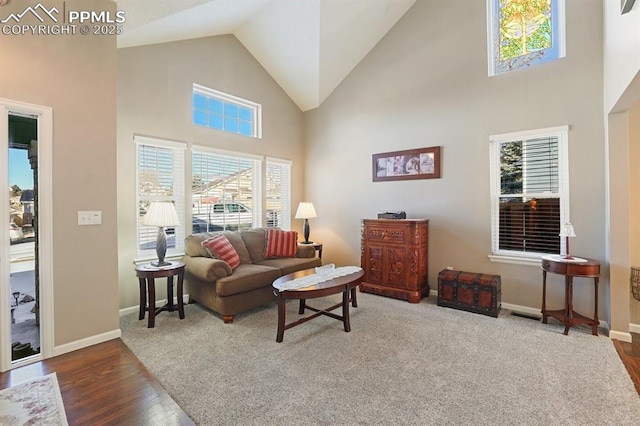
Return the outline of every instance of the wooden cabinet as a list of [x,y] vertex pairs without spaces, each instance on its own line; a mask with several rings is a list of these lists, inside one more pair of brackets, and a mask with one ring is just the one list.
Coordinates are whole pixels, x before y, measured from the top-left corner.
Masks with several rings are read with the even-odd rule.
[[364,271],[363,281],[360,285],[360,291],[406,300],[412,303],[419,303],[421,299],[429,295],[428,274],[428,220],[424,219],[417,220],[411,219],[404,220],[382,219],[363,219],[361,230],[361,266]]

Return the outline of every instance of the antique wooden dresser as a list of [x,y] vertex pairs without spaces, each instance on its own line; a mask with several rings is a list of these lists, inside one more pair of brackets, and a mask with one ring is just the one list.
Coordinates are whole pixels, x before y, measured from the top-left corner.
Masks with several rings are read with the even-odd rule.
[[421,298],[429,296],[428,273],[428,219],[404,219],[400,220],[388,219],[363,219],[361,230],[361,266],[364,271],[363,281],[360,285],[360,291],[406,300],[412,303],[419,303]]

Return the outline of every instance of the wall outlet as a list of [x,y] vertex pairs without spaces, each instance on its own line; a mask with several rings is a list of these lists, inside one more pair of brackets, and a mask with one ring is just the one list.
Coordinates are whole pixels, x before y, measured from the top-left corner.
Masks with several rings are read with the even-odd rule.
[[453,270],[453,267],[451,266],[447,266],[446,269],[449,270]]
[[84,226],[89,225],[99,225],[102,223],[101,216],[101,211],[78,211],[78,225]]

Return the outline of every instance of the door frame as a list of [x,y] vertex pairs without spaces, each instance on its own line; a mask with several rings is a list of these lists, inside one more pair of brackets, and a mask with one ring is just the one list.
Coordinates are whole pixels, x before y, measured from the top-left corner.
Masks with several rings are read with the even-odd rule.
[[[38,215],[39,227],[38,232],[39,262],[40,326],[41,346],[39,355],[11,364],[11,326],[10,309],[1,309],[0,322],[0,372],[44,359],[52,357],[54,352],[54,294],[53,271],[53,176],[52,170],[53,108],[0,98],[0,165],[8,164],[8,118],[11,113],[32,115],[38,119]],[[7,243],[0,243],[0,306],[5,307],[10,305],[10,262],[4,259],[9,259],[9,238],[7,226],[0,226],[0,240]],[[8,167],[0,167],[0,188],[9,188]],[[0,217],[9,218],[9,203],[0,202]]]

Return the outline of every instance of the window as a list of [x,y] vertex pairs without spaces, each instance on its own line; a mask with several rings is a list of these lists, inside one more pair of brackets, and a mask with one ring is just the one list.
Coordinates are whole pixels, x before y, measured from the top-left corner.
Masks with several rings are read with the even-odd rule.
[[565,29],[564,0],[487,0],[488,30],[488,59],[490,76],[542,63],[561,58],[565,56]]
[[269,227],[280,227],[284,229],[290,229],[291,225],[291,202],[290,198],[291,186],[290,182],[291,174],[291,162],[287,161],[268,158],[266,164],[266,212],[267,218],[266,225]]
[[261,211],[261,173],[262,163],[261,158],[207,150],[203,148],[194,148],[192,155],[192,216],[193,232],[248,229],[262,224]]
[[564,252],[564,240],[559,237],[560,225],[569,221],[568,143],[568,126],[524,132],[490,136],[491,158],[492,236],[492,255],[503,256],[528,257],[538,259],[543,254],[559,254]]
[[193,112],[193,124],[229,132],[257,138],[261,138],[261,105],[221,92],[194,83],[192,96]]
[[[290,229],[291,220],[290,207],[290,181],[291,165],[290,161],[216,150],[203,147],[188,148],[191,156],[190,169],[186,169],[185,156],[186,144],[136,136],[137,174],[137,224],[138,259],[154,258],[157,228],[143,225],[141,221],[152,201],[171,201],[175,203],[182,226],[167,229],[167,258],[182,254],[184,250],[184,236],[193,233],[248,229],[252,227],[273,226]],[[191,175],[191,183],[185,182],[185,176]],[[263,183],[266,179],[268,190]]]
[[[142,225],[141,221],[152,201],[170,201],[174,202],[181,224],[185,224],[184,215],[185,210],[184,173],[184,156],[185,144],[136,136],[137,176],[137,202],[138,210],[137,243],[137,254],[139,258],[155,257],[155,246],[158,229],[155,227]],[[181,253],[183,249],[183,242],[186,231],[184,225],[179,227],[166,229],[167,235],[167,257]]]

